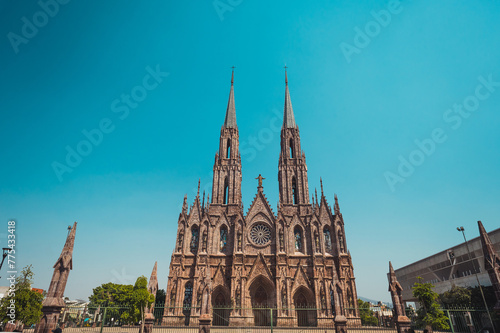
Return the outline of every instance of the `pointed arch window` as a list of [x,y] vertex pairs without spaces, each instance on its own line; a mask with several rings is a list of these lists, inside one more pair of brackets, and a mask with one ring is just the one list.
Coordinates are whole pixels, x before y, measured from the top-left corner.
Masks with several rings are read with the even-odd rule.
[[188,281],[185,286],[185,290],[184,297],[183,306],[184,310],[189,310],[191,307],[193,291],[193,287],[192,283]]
[[196,253],[198,249],[199,237],[199,231],[198,226],[194,225],[191,229],[191,238],[190,249],[192,253]]
[[229,197],[228,188],[228,183],[227,176],[224,181],[224,193],[223,204],[228,204],[228,195]]
[[297,225],[294,229],[295,246],[295,250],[299,252],[303,252],[303,244],[302,229],[298,226]]
[[291,137],[289,143],[290,154],[290,158],[294,158],[295,157],[293,144],[293,140]]
[[228,231],[226,226],[224,224],[220,229],[220,251],[223,252],[225,251],[227,247],[227,243]]
[[326,251],[331,251],[332,247],[331,244],[331,236],[330,231],[328,227],[325,227],[323,231],[324,234],[325,248]]
[[294,205],[298,204],[298,197],[297,184],[296,179],[294,176],[292,179],[292,187],[293,203]]
[[229,159],[231,155],[231,141],[228,137],[227,144],[227,151],[226,158],[228,158]]

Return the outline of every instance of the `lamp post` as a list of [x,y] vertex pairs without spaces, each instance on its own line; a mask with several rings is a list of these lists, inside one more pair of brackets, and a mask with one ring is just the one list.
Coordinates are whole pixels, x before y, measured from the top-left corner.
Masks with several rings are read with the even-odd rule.
[[495,327],[492,320],[487,304],[485,298],[477,273],[474,262],[472,259],[468,244],[468,242],[465,235],[464,228],[462,225],[461,227],[457,227],[457,231],[462,232],[465,242],[469,258],[469,259],[472,263],[474,271],[475,276],[479,287],[486,310],[488,314],[489,319],[492,326],[493,332],[496,333]]
[[8,254],[8,251],[12,250],[9,248],[4,248],[2,249],[3,253],[3,257],[2,260],[0,264],[0,271],[3,265],[4,261]]

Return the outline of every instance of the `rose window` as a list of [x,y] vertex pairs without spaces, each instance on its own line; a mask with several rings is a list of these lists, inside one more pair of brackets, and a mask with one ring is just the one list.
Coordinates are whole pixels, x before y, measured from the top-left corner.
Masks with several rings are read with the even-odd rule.
[[258,224],[253,226],[250,233],[251,239],[255,244],[260,245],[264,245],[268,243],[270,241],[271,237],[271,231],[269,227],[263,224]]

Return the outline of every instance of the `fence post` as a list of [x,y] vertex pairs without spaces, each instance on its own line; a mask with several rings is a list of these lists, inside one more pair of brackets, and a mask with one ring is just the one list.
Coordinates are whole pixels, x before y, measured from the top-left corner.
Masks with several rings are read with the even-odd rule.
[[454,330],[453,324],[451,318],[450,314],[448,309],[446,309],[447,316],[449,320],[451,331],[453,333],[455,333]]
[[101,324],[100,333],[104,332],[103,331],[103,328],[106,317],[107,310],[107,306],[106,308],[105,306],[103,316]]
[[271,333],[273,333],[273,310],[274,309],[270,308],[270,312],[271,328]]

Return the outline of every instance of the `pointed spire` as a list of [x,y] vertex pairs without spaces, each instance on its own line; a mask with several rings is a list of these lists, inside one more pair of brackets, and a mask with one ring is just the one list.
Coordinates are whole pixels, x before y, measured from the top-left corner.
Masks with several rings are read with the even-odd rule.
[[187,214],[188,212],[187,198],[187,194],[185,194],[183,202],[182,211],[183,214]]
[[287,74],[287,66],[285,66],[285,84],[286,82],[285,99],[284,110],[283,127],[286,128],[297,128],[297,126],[295,122],[293,110],[290,96],[289,92]]
[[322,179],[320,176],[320,180],[321,192],[321,197],[323,198],[324,197],[323,186]]
[[315,192],[316,204],[319,205],[318,200],[317,190],[315,187]]
[[395,274],[391,261],[389,261],[389,269],[391,276],[394,274]]
[[202,201],[202,205],[201,206],[203,210],[205,207],[205,191],[203,191]]
[[155,262],[152,273],[151,274],[148,285],[148,291],[156,296],[156,292],[158,289],[157,269],[157,262]]
[[207,198],[206,209],[208,209],[210,201],[210,196],[208,193]]
[[336,194],[334,194],[334,201],[335,199],[334,207],[334,211],[336,215],[340,213],[340,210],[338,202],[338,198]]
[[234,65],[232,68],[232,72],[231,85],[229,97],[224,125],[225,128],[237,128],[236,115],[235,107],[234,94],[234,90],[233,86],[234,82],[234,67],[235,69]]
[[200,185],[201,179],[199,179],[198,184],[197,192],[197,196],[196,196],[199,200],[200,189]]
[[72,269],[72,257],[75,238],[77,222],[74,222],[73,226],[68,226],[68,233],[66,241],[60,256],[59,258],[54,266],[54,268],[60,263],[65,269],[69,264],[69,269]]

